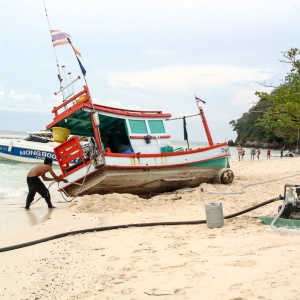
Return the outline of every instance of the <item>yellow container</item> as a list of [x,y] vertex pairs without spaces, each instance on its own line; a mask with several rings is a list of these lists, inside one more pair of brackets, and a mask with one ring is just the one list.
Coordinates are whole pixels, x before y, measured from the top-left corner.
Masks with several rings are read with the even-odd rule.
[[71,131],[69,129],[61,127],[54,127],[52,128],[53,134],[53,138],[54,142],[62,143],[66,141],[68,138]]
[[84,94],[80,96],[76,101],[76,103],[78,103],[86,98],[86,95]]

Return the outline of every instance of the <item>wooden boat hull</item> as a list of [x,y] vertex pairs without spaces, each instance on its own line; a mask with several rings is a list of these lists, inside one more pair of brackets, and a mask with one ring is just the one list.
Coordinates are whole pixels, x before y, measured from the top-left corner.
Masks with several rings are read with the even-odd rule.
[[92,166],[87,167],[83,169],[79,181],[78,178],[78,171],[66,177],[73,184],[65,184],[62,190],[69,196],[79,196],[92,194],[125,193],[135,194],[140,196],[173,191],[181,188],[196,187],[203,183],[209,183],[215,181],[219,170],[229,167],[229,163],[230,155],[228,154],[223,156],[211,159],[204,159],[197,161],[187,163],[183,163],[189,156],[181,156],[182,163],[175,165],[138,165],[124,166],[107,164],[97,169]]

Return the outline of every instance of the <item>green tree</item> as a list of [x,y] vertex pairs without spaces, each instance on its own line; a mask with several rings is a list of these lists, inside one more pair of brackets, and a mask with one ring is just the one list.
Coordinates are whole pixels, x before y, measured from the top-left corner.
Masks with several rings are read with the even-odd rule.
[[269,93],[263,92],[258,92],[254,93],[260,98],[256,105],[251,108],[248,113],[244,113],[240,119],[231,121],[230,124],[237,133],[238,134],[237,141],[241,142],[250,141],[266,142],[273,143],[284,144],[287,146],[295,145],[295,142],[299,140],[300,118],[300,52],[297,48],[293,48],[283,54],[284,59],[280,62],[291,64],[291,70],[285,77],[281,85],[278,87],[273,86],[273,90]]
[[292,67],[290,73],[287,74],[282,84],[270,93],[262,92],[256,92],[256,95],[267,104],[265,108],[261,110],[262,112],[258,119],[258,126],[266,132],[274,135],[279,138],[283,138],[286,145],[292,145],[298,137],[298,135],[300,124],[300,62],[299,58],[300,52],[297,48],[292,48],[292,49],[284,53],[285,60],[283,62],[291,64]]

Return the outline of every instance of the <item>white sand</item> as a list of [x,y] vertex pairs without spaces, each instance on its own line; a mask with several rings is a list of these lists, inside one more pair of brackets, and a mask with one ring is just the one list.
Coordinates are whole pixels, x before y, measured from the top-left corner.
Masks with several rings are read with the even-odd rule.
[[[280,233],[261,222],[257,217],[264,216],[275,216],[282,201],[277,201],[231,219],[226,219],[224,227],[209,229],[206,224],[194,225],[164,226],[119,229],[115,230],[74,235],[15,250],[0,253],[1,274],[0,272],[0,299],[178,299],[300,299],[300,256],[299,251],[300,239],[299,235]],[[217,184],[205,184],[192,191],[160,195],[149,200],[141,199],[136,196],[115,194],[104,196],[86,196],[65,208],[61,207],[53,211],[46,221],[1,239],[1,248],[35,240],[61,233],[88,228],[134,223],[205,220],[205,204],[212,202],[221,202],[225,216],[255,205],[283,194],[285,183],[300,184],[299,157],[267,160],[232,162],[231,168],[235,174],[234,183],[228,186]],[[41,202],[41,207],[47,212],[47,206]],[[260,182],[264,183],[245,187],[247,185]],[[220,192],[224,194],[212,194],[208,192]],[[34,206],[30,213],[34,214]]]

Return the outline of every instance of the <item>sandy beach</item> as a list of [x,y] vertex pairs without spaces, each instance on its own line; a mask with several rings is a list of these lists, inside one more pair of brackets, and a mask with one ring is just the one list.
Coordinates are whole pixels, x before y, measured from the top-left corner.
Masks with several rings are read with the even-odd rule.
[[[0,299],[188,299],[300,299],[300,266],[299,253],[300,239],[299,235],[278,232],[261,222],[259,218],[263,216],[275,217],[281,200],[263,206],[259,208],[224,221],[224,226],[219,228],[208,228],[207,224],[173,225],[125,228],[71,235],[22,248],[0,253],[1,272],[0,281]],[[78,201],[60,205],[50,213],[42,200],[28,212],[23,212],[33,219],[37,211],[44,212],[43,219],[35,225],[21,229],[6,236],[1,241],[1,248],[42,239],[62,233],[86,229],[128,224],[160,222],[196,221],[206,219],[205,204],[213,202],[222,203],[224,216],[243,210],[283,194],[285,184],[300,184],[300,158],[273,158],[269,160],[235,161],[230,164],[236,179],[231,185],[211,184],[202,184],[199,188],[160,195],[147,200],[128,194],[95,195],[78,198]],[[52,191],[53,203],[62,202],[62,197],[58,192]]]

